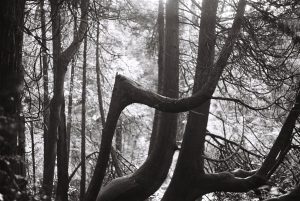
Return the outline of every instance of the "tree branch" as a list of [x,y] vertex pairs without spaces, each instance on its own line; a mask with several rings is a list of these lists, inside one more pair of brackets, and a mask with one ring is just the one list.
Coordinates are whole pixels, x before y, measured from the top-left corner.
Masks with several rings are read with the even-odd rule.
[[78,50],[83,39],[86,34],[88,27],[88,16],[89,0],[81,0],[80,8],[81,10],[81,20],[79,26],[78,32],[75,35],[73,40],[69,46],[68,47],[68,48],[63,51],[60,56],[60,60],[63,61],[63,66],[67,66],[67,65],[71,60],[76,52]]

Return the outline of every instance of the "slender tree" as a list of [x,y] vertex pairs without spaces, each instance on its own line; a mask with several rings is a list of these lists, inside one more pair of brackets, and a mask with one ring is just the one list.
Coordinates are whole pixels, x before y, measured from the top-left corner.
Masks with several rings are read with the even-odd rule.
[[43,91],[44,89],[43,98],[43,120],[44,140],[44,153],[45,155],[45,151],[48,144],[47,140],[48,134],[49,112],[49,106],[50,102],[49,97],[49,90],[48,71],[49,67],[48,66],[47,47],[46,28],[46,20],[44,6],[44,0],[40,0],[40,10],[41,30],[41,38],[43,47],[41,48],[42,62],[43,82]]
[[[72,118],[73,101],[74,85],[75,70],[76,62],[76,56],[75,54],[71,61],[70,80],[70,84],[68,100],[68,104],[67,119],[67,133],[68,151],[68,156],[69,158],[70,150],[70,145],[71,139],[70,141],[71,136]],[[77,30],[77,15],[75,11],[74,16],[74,23],[73,36],[75,37]],[[69,165],[69,162],[68,163]]]
[[86,174],[86,170],[85,157],[86,159],[85,152],[86,152],[85,145],[85,140],[86,120],[86,78],[87,58],[87,37],[86,35],[84,41],[83,60],[83,64],[82,83],[82,108],[81,117],[82,115],[81,124],[81,164],[82,162],[81,168],[81,172],[80,191],[80,200],[83,201],[85,196],[85,192]]
[[30,128],[31,144],[31,149],[32,165],[32,169],[33,185],[33,191],[35,194],[36,188],[36,170],[35,153],[35,148],[34,131],[34,126],[32,120],[30,123]]
[[[78,32],[76,36],[69,46],[63,51],[61,49],[61,26],[60,11],[62,4],[57,0],[50,0],[51,12],[52,29],[53,41],[53,57],[54,79],[54,87],[53,96],[50,103],[50,113],[48,131],[48,143],[47,148],[45,151],[44,165],[43,180],[43,188],[44,192],[48,199],[50,199],[52,194],[54,173],[55,162],[57,151],[57,138],[64,139],[64,136],[59,136],[59,126],[61,123],[61,118],[64,113],[64,80],[67,67],[69,63],[78,49],[87,29],[87,16],[89,1],[87,0],[82,0],[80,5],[81,13],[81,21],[79,27]],[[65,172],[62,172],[63,178],[69,175]],[[66,180],[58,177],[58,182]],[[66,164],[68,162],[63,160],[62,164]],[[63,171],[68,171],[65,167]],[[62,142],[61,144],[67,144]],[[65,157],[66,159],[69,157]]]
[[[164,56],[164,47],[165,27],[164,8],[163,1],[159,0],[158,15],[157,22],[158,26],[157,30],[158,34],[158,78],[157,91],[160,95],[162,93],[163,79]],[[152,131],[150,143],[149,148],[149,155],[155,143],[155,141],[157,134],[158,127],[159,111],[156,110],[154,115]]]

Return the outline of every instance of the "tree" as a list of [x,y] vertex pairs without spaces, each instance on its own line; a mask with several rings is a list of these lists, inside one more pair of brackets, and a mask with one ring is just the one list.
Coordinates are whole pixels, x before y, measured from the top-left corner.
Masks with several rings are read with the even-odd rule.
[[[215,0],[203,0],[200,5],[194,0],[182,2],[175,0],[159,1],[157,27],[153,23],[154,14],[143,10],[149,2],[145,0],[120,2],[94,0],[90,9],[89,31],[87,32],[88,1],[51,0],[38,2],[27,1],[25,27],[23,21],[24,3],[19,4],[5,2],[0,22],[1,32],[0,47],[1,63],[0,80],[0,200],[3,193],[4,200],[23,199],[27,196],[18,196],[25,186],[18,177],[24,173],[24,133],[23,118],[30,129],[24,131],[31,143],[26,143],[32,154],[27,157],[29,178],[39,182],[41,173],[38,168],[31,169],[31,157],[33,166],[40,164],[41,154],[39,142],[45,141],[43,187],[47,200],[53,199],[52,192],[56,190],[56,200],[80,199],[104,201],[111,200],[145,200],[161,187],[165,188],[165,179],[171,180],[161,200],[200,200],[205,197],[215,200],[295,200],[299,199],[299,129],[300,98],[298,17],[299,2],[269,0],[258,2],[242,0],[219,1]],[[82,39],[86,38],[82,54],[86,53],[88,40],[92,42],[89,50],[96,58],[83,56],[83,83],[73,72],[82,66],[72,65],[70,95],[68,118],[73,119],[71,132],[71,120],[66,128],[65,95],[69,91],[64,85],[67,66],[79,49]],[[139,161],[146,160],[139,168],[133,167],[127,156],[133,158],[131,148],[137,153],[140,139],[151,144],[146,158],[137,157]],[[110,80],[118,70],[143,81],[145,87],[122,75],[116,75],[113,91],[110,98]],[[127,72],[123,71],[122,57],[143,65],[137,70],[141,75],[135,76],[129,63]],[[149,54],[154,50],[153,44],[158,45],[158,78],[155,78],[154,56]],[[20,66],[22,35],[23,29],[28,34],[24,41],[24,67]],[[24,107],[22,116],[21,99],[22,68],[25,73]],[[136,113],[146,114],[146,121],[138,126]],[[69,177],[69,150],[73,152],[71,164],[75,168]],[[128,106],[135,103],[146,105],[150,109],[132,110],[143,106]],[[154,87],[157,79],[157,93],[145,88]],[[57,166],[57,185],[54,179],[54,167]],[[153,112],[152,108],[156,109],[151,132],[151,121]],[[272,198],[271,191],[277,191],[279,198]],[[81,14],[79,27],[77,31],[77,13]],[[85,184],[92,179],[85,196]],[[68,31],[74,24],[73,39]],[[137,40],[140,36],[150,40],[143,40],[146,45]],[[143,154],[147,153],[148,147],[143,143]],[[9,18],[7,12],[17,14],[14,18]],[[77,118],[82,114],[82,129]],[[81,167],[82,178],[80,183],[80,174],[75,172]],[[47,50],[48,39],[54,44]],[[91,179],[92,165],[97,165]],[[52,36],[47,32],[49,24],[52,29]],[[75,140],[81,136],[82,145],[80,158],[80,140]],[[27,189],[35,190],[30,181]],[[100,154],[97,139],[101,139]],[[53,93],[53,98],[49,104],[49,97]],[[178,118],[178,113],[187,112]],[[170,165],[176,161],[175,169]],[[171,178],[167,171],[174,173]],[[93,62],[97,70],[94,74]],[[82,111],[77,107],[83,104]],[[128,171],[133,174],[124,176]],[[110,106],[106,109],[109,98]]]
[[86,166],[85,162],[86,154],[85,144],[86,144],[85,140],[86,134],[85,135],[86,123],[86,80],[87,56],[87,37],[86,35],[84,40],[83,61],[83,65],[82,84],[82,114],[81,133],[81,164],[82,162],[81,169],[81,174],[80,193],[80,200],[84,200],[85,195],[86,171]]
[[[201,131],[200,135],[196,135],[192,130],[197,130],[196,123],[199,118],[190,114],[187,128],[176,169],[170,185],[163,200],[194,200],[198,197],[208,193],[217,191],[234,192],[245,192],[265,184],[270,177],[281,162],[287,151],[293,135],[293,130],[299,114],[298,107],[298,103],[299,93],[293,101],[295,103],[285,121],[278,136],[269,153],[257,171],[251,171],[239,170],[231,172],[228,171],[224,172],[207,174],[204,170],[204,158],[203,154],[206,131],[206,124],[209,106],[207,102],[211,98],[223,71],[227,64],[228,59],[233,50],[234,43],[238,37],[241,26],[246,3],[245,1],[241,0],[238,5],[237,13],[230,32],[224,45],[219,54],[219,56],[212,68],[208,76],[203,76],[202,79],[207,78],[202,87],[198,90],[190,98],[174,99],[161,96],[142,89],[138,84],[118,75],[116,79],[115,86],[111,103],[111,109],[108,114],[108,117],[112,117],[111,125],[108,120],[106,124],[111,126],[106,129],[104,134],[109,133],[113,134],[117,119],[121,111],[125,106],[135,102],[142,103],[163,111],[174,112],[184,111],[194,109],[200,105],[202,106],[198,109],[205,114],[200,127]],[[122,184],[123,178],[115,180],[112,184],[105,187],[100,193],[97,200],[126,200],[129,194],[124,193],[121,197],[113,196],[108,196],[110,190],[116,192],[116,186]],[[203,15],[208,11],[206,15],[202,17],[201,23],[207,24],[205,16],[215,16],[217,2],[204,1],[202,8]],[[212,64],[213,53],[208,53],[207,60],[198,60],[198,69],[203,68],[202,63]],[[288,199],[295,199],[295,194],[297,197],[297,188],[285,197]],[[104,139],[102,145],[107,148],[112,137],[109,137]],[[204,37],[198,41],[208,44],[215,44]],[[122,96],[126,98],[118,105],[114,100],[122,100]],[[129,200],[139,199],[137,193],[134,198],[129,198]],[[189,176],[186,170],[190,170],[194,173]],[[202,82],[201,78],[197,79],[195,88],[197,88],[197,82]],[[194,153],[200,149],[200,156]],[[203,71],[204,75],[208,71],[205,67]],[[214,31],[208,31],[209,37]],[[190,184],[187,188],[180,186]],[[214,23],[211,23],[212,29],[214,30]],[[214,17],[208,17],[208,19],[217,19]],[[199,51],[204,47],[199,45]],[[207,30],[203,26],[201,31]],[[133,188],[126,185],[128,189]],[[131,183],[133,186],[138,184]],[[127,189],[121,192],[126,192]],[[206,107],[203,106],[207,103]]]
[[[211,80],[207,81],[201,89],[201,90],[196,93],[192,97],[178,100],[155,95],[151,96],[149,91],[145,91],[139,88],[139,86],[122,77],[117,77],[111,102],[110,109],[106,126],[104,129],[100,152],[99,156],[104,164],[108,162],[103,159],[107,158],[106,154],[108,147],[111,143],[112,135],[116,125],[116,121],[120,113],[124,107],[132,103],[142,103],[160,110],[163,111],[174,112],[185,111],[189,108],[193,108],[207,101],[211,97],[220,76],[225,66],[233,48],[233,43],[236,39],[241,26],[241,19],[244,13],[245,3],[244,1],[240,1],[236,19],[234,21],[232,30],[230,34],[210,75]],[[175,27],[177,26],[178,31],[178,24],[176,18],[178,10],[178,3],[170,1],[167,6],[166,25],[166,52],[177,46],[172,45],[170,48],[168,39],[178,41],[176,34],[178,39],[178,32]],[[97,200],[114,200],[127,199],[127,195],[129,200],[139,200],[137,193],[133,198],[130,194],[119,197],[105,192],[116,191],[116,186],[112,182],[112,186],[108,185],[98,196]],[[170,63],[169,57],[178,55],[178,47],[177,50],[171,54],[166,53],[165,68],[165,73],[167,67]],[[102,181],[103,178],[100,173],[101,169],[105,169],[105,165],[99,166],[99,172],[96,176]],[[151,152],[149,158],[153,157],[153,153],[161,148],[162,144],[157,143],[161,145],[153,148],[153,152]],[[115,183],[121,186],[124,180],[118,178]],[[155,172],[155,169],[159,169],[156,165],[152,168],[148,169],[151,173]],[[165,136],[161,134],[157,140],[163,140]],[[175,139],[173,142],[173,149],[171,156],[174,154]],[[155,188],[155,185],[149,185],[148,189]],[[150,164],[150,166],[158,163],[157,157],[155,163]],[[122,96],[124,96],[123,101],[120,102]],[[141,184],[138,182],[132,186]],[[149,172],[145,171],[144,176]],[[163,142],[168,144],[168,140]],[[153,174],[151,178],[156,178]],[[141,172],[144,170],[142,165]],[[135,180],[140,177],[134,177]],[[166,86],[162,88],[168,89]],[[111,125],[107,122],[111,121]],[[167,149],[163,149],[163,151],[167,151]],[[162,154],[161,150],[158,154]],[[121,86],[124,89],[120,90]],[[134,97],[131,97],[134,92]],[[119,86],[121,82],[123,85]],[[140,94],[136,95],[138,91]],[[146,193],[141,195],[145,196]],[[189,103],[185,103],[186,100]],[[110,115],[112,119],[109,119]],[[105,135],[111,135],[108,137]],[[128,184],[126,185],[128,189]],[[148,191],[146,186],[146,191]]]
[[[177,115],[164,113],[159,116],[157,133],[152,132],[152,135],[164,135],[164,137],[155,140],[155,144],[148,158],[141,168],[136,173],[129,177],[118,179],[114,181],[103,189],[103,192],[99,194],[97,200],[109,199],[114,200],[142,200],[148,198],[162,183],[167,175],[170,166],[172,161],[172,157],[175,150],[174,145],[176,137],[177,123]],[[178,34],[178,1],[168,1],[166,14],[167,16],[166,21],[168,22],[166,28],[165,60],[163,76],[164,76],[163,81],[164,79],[162,90],[163,94],[174,98],[178,98],[178,73],[179,57]],[[114,113],[114,111],[109,111],[106,124],[103,131],[100,153],[92,180],[88,188],[86,200],[95,200],[101,186],[104,175],[104,171],[108,160],[106,153],[107,146],[111,146],[113,133],[109,133],[116,128],[116,124],[112,125],[112,130],[107,130],[109,120],[111,124],[110,113]],[[112,99],[111,102],[110,110],[116,110],[117,114],[112,114],[119,116],[120,112],[119,106],[111,104],[119,104],[112,101],[117,101]]]
[[[59,1],[53,0],[50,3],[51,9],[53,44],[53,55],[54,77],[54,93],[50,103],[50,111],[47,141],[48,143],[45,150],[44,167],[43,189],[49,200],[52,194],[55,161],[57,152],[57,138],[60,139],[60,145],[63,150],[67,149],[66,134],[64,131],[65,123],[62,121],[65,115],[64,110],[64,80],[67,67],[69,63],[78,49],[87,29],[87,16],[89,1],[85,0],[82,0],[80,4],[81,14],[81,21],[76,35],[70,45],[63,51],[61,49],[61,27],[60,10],[62,5]],[[63,187],[58,186],[58,190],[68,188],[68,179],[67,166],[68,156],[65,156],[65,159],[62,159],[61,164],[58,168],[59,176],[58,183],[63,182]],[[60,150],[59,155],[63,157],[67,150],[65,151]],[[66,189],[63,194],[64,195],[57,194],[58,197],[62,196],[66,197]],[[59,132],[59,126],[61,126],[62,132]]]
[[5,200],[10,200],[17,199],[17,193],[24,189],[25,185],[21,186],[16,180],[15,174],[22,175],[22,167],[23,161],[17,158],[19,146],[25,145],[20,140],[24,140],[22,136],[24,135],[24,121],[21,116],[21,99],[23,76],[24,75],[21,62],[22,60],[22,52],[23,30],[25,1],[4,1],[1,3],[0,26],[1,27],[0,34],[1,37],[0,42],[0,90],[0,138],[1,136],[0,145],[1,149],[0,170],[1,183],[0,192]]

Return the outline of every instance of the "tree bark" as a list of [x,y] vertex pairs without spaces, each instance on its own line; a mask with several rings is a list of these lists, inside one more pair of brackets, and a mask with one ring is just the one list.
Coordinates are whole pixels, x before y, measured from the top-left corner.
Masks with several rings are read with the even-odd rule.
[[0,192],[3,196],[3,200],[14,200],[16,195],[13,191],[26,190],[24,189],[18,189],[18,186],[15,186],[15,174],[22,174],[23,165],[21,160],[16,160],[16,156],[20,150],[18,150],[17,144],[19,139],[24,136],[24,121],[20,114],[21,110],[21,96],[24,76],[22,64],[22,51],[24,16],[25,0],[5,0],[1,2],[0,13],[0,117],[0,153],[1,157],[0,162],[0,175],[1,179]]
[[[64,80],[67,67],[69,63],[78,49],[87,29],[87,16],[89,1],[87,0],[81,0],[81,6],[80,4],[81,14],[81,21],[79,26],[79,30],[74,39],[69,46],[63,51],[61,51],[61,36],[60,13],[60,9],[61,3],[57,0],[50,0],[51,10],[52,27],[53,45],[53,57],[54,79],[54,89],[53,96],[50,103],[50,111],[48,137],[48,141],[47,150],[45,150],[44,166],[43,183],[43,189],[46,196],[49,201],[52,194],[54,173],[55,161],[57,152],[57,148],[58,128],[60,124],[62,112],[62,106],[64,103]],[[61,135],[61,139],[63,138]]]
[[57,174],[58,182],[57,180],[56,199],[58,201],[68,201],[68,189],[69,185],[68,176],[68,154],[67,149],[68,145],[66,129],[66,125],[65,106],[65,102],[64,100],[61,108],[61,112],[60,123],[58,129],[58,133],[59,133],[58,137],[57,146]]
[[81,161],[82,163],[81,168],[81,172],[80,191],[80,200],[83,201],[85,196],[85,192],[86,174],[85,153],[85,139],[86,119],[86,80],[87,56],[87,37],[86,35],[84,41],[83,60],[83,65],[82,84],[82,110],[81,117],[82,115],[81,126]]
[[50,102],[49,97],[49,90],[48,73],[48,69],[49,69],[48,65],[48,61],[46,48],[47,48],[46,28],[46,23],[44,5],[44,0],[40,0],[40,6],[41,12],[40,10],[41,28],[41,36],[42,44],[43,46],[41,50],[42,54],[42,62],[43,82],[43,91],[44,89],[43,96],[43,124],[44,136],[43,134],[44,140],[44,156],[45,158],[45,153],[47,149],[48,141],[47,142],[48,134],[49,114],[49,106]]
[[[202,156],[204,153],[204,147],[210,104],[210,99],[199,107],[195,108],[193,111],[189,112],[183,140],[177,163],[171,182],[162,200],[170,200],[174,201],[179,200],[195,200],[198,196],[193,194],[193,187],[185,184],[190,184],[194,182],[195,176],[204,172],[204,162]],[[214,52],[216,38],[215,34],[217,13],[218,0],[204,0],[202,3],[202,7],[198,48],[198,55],[195,75],[194,82],[193,93],[196,93],[206,82],[214,62],[215,50]]]
[[[75,73],[76,59],[76,55],[73,56],[71,63],[70,82],[69,94],[68,99],[68,103],[67,122],[67,126],[66,133],[67,131],[68,153],[68,163],[69,165],[70,150],[71,136],[72,118],[73,99],[74,80]],[[74,28],[73,32],[74,36],[73,39],[74,39],[77,32],[77,17],[75,12],[74,21]]]
[[[157,92],[158,94],[162,94],[163,81],[163,77],[164,57],[164,43],[165,31],[164,8],[163,1],[159,0],[158,15],[157,23],[158,25],[158,74],[158,83]],[[149,148],[148,155],[150,154],[152,150],[155,143],[158,131],[158,122],[160,114],[160,112],[156,110],[154,115],[152,131]]]
[[[175,150],[175,144],[177,125],[177,114],[162,113],[161,116],[158,131],[159,136],[156,141],[156,143],[149,157],[139,170],[129,177],[118,178],[106,186],[98,195],[97,200],[143,200],[147,198],[158,189],[166,177],[172,161],[173,154]],[[178,1],[168,1],[166,15],[166,46],[164,76],[165,80],[163,88],[163,93],[169,97],[178,98],[178,75],[179,57],[178,34]],[[95,199],[102,184],[98,182],[103,180],[103,172],[100,176],[100,172],[106,169],[107,158],[102,157],[101,153],[106,146],[104,141],[107,137],[104,129],[101,145],[100,154],[92,181],[89,188],[92,189],[87,200],[95,200]],[[111,104],[110,108],[117,109],[118,111],[118,107]],[[117,119],[120,113],[116,111]],[[116,125],[113,125],[113,131]],[[100,168],[100,163],[102,166],[102,170]],[[111,138],[110,142],[107,144],[111,144]]]
[[34,128],[32,120],[30,123],[30,128],[31,144],[31,148],[32,164],[32,174],[33,180],[32,178],[33,182],[33,191],[35,194],[36,190],[36,169],[35,165],[36,167],[35,158],[35,149],[34,132]]
[[100,74],[101,76],[100,69],[100,64],[99,59],[100,55],[99,46],[100,29],[99,24],[100,26],[99,22],[97,22],[97,26],[96,33],[97,31],[96,40],[96,69],[97,83],[98,99],[98,103],[101,119],[102,128],[104,128],[105,122],[105,115],[104,110],[102,96],[101,83]]
[[[87,192],[91,195],[94,195],[98,193],[104,177],[107,164],[114,131],[116,127],[117,121],[122,110],[128,105],[132,103],[141,103],[160,110],[172,113],[176,113],[192,109],[204,103],[210,98],[221,75],[226,65],[234,44],[238,36],[244,11],[245,1],[242,0],[231,30],[217,60],[208,78],[208,80],[198,92],[187,98],[174,98],[162,96],[144,89],[136,83],[122,76],[117,75],[114,87],[107,119],[106,125],[103,131],[99,156],[101,160],[98,160],[94,174],[89,188],[91,192]],[[115,180],[114,184],[109,184],[112,186],[126,186],[123,189],[106,187],[107,188],[100,193],[98,199],[106,199],[103,195],[108,195],[107,199],[127,199],[125,196],[120,196],[124,192],[128,192],[127,189],[135,188],[140,185],[143,185],[142,181],[138,181],[141,183],[134,182],[136,178],[147,178],[145,171],[144,172],[148,159],[139,171],[132,175],[133,180],[128,180],[127,185],[122,185],[125,183],[126,179],[123,178]],[[161,157],[161,153],[173,155],[176,145],[174,144],[172,154],[160,152],[158,157],[157,157],[155,162],[148,164],[151,168],[147,168],[152,174],[156,174],[159,167],[158,158]],[[158,184],[162,178],[156,178],[157,175],[151,175],[153,180],[144,180],[145,183],[153,182],[153,183]],[[136,194],[135,198],[139,196],[146,196],[145,192],[141,193],[141,195]],[[165,135],[161,140],[165,140],[166,144],[170,142],[169,139],[164,139]],[[143,177],[135,177],[136,174],[141,174]],[[112,193],[113,192],[120,197],[115,197]],[[166,136],[170,133],[169,132],[165,132]],[[158,174],[165,174],[162,171]],[[162,160],[166,161],[166,157]],[[145,173],[144,176],[140,173]],[[93,200],[92,197],[88,200]]]

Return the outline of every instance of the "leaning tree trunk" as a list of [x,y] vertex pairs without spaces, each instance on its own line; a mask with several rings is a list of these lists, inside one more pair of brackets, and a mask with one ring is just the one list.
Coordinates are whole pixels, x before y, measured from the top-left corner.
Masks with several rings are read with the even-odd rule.
[[[172,161],[173,156],[175,149],[175,143],[177,127],[177,114],[162,113],[159,118],[159,126],[155,144],[149,156],[144,164],[133,175],[116,179],[102,189],[104,190],[99,193],[107,164],[110,148],[113,134],[108,134],[107,129],[109,132],[115,130],[115,124],[117,119],[111,120],[110,113],[107,118],[107,123],[103,131],[103,134],[99,156],[93,177],[88,190],[86,200],[94,201],[98,193],[97,200],[113,201],[121,200],[125,201],[144,200],[154,193],[161,185],[165,179]],[[165,65],[163,74],[165,82],[163,82],[163,94],[169,97],[178,98],[178,75],[179,57],[178,34],[178,1],[171,0],[167,2],[166,19],[166,32]],[[123,108],[118,106],[115,106],[112,99],[110,107],[110,110],[118,110]],[[116,85],[113,93],[117,90],[121,90]],[[112,115],[119,117],[119,111]],[[123,102],[127,100],[119,100]]]
[[[240,29],[243,12],[244,1],[242,0],[237,16],[233,24],[233,27],[223,48],[218,59],[215,64],[209,76],[208,80],[200,90],[192,96],[188,98],[175,99],[170,97],[160,96],[147,90],[142,89],[138,84],[127,79],[119,75],[116,78],[109,111],[105,128],[104,127],[99,157],[102,159],[102,163],[97,162],[96,171],[97,175],[94,174],[95,184],[101,186],[101,183],[95,183],[103,180],[108,159],[112,139],[120,113],[126,106],[132,103],[141,103],[160,110],[175,113],[188,110],[197,107],[207,101],[212,95],[215,89],[215,87],[225,67]],[[175,148],[176,150],[175,139],[172,144],[172,137],[168,136],[170,132],[165,132],[163,136],[159,136],[158,142],[151,153],[146,162],[139,170],[130,177],[118,179],[108,185],[99,193],[98,200],[141,200],[145,198],[149,192],[154,191],[159,183],[165,178],[161,177],[166,173],[159,168],[166,168],[160,164],[161,159],[167,163],[168,161],[168,157],[164,158],[164,156],[173,155]],[[168,20],[174,23],[174,18],[173,20],[167,15],[166,29],[168,30]],[[166,57],[166,68],[168,62]],[[168,37],[165,39],[169,39],[173,37]],[[130,192],[139,192],[134,194]],[[133,189],[138,191],[130,191]],[[164,143],[160,144],[163,140]],[[167,143],[168,146],[164,147]]]
[[13,190],[14,188],[16,192],[20,190],[15,184],[15,179],[14,174],[22,174],[19,167],[22,167],[22,161],[16,159],[18,140],[20,137],[24,135],[24,124],[20,115],[21,105],[21,100],[20,95],[22,91],[23,71],[21,63],[22,59],[22,51],[23,31],[25,0],[5,0],[1,2],[0,13],[0,117],[0,153],[1,157],[0,162],[1,163],[0,170],[1,183],[0,192],[3,196],[4,199],[11,200],[16,199],[16,194]]

